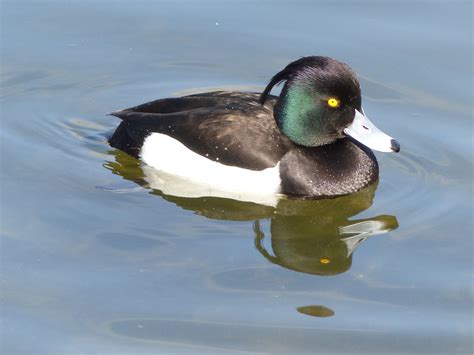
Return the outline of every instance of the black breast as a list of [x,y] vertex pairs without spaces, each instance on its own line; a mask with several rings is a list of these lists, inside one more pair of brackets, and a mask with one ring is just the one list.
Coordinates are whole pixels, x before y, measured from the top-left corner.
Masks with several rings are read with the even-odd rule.
[[316,198],[333,197],[353,193],[375,182],[378,178],[378,165],[375,157],[371,150],[346,138],[329,145],[313,148],[297,147],[284,156],[280,165],[280,174],[282,182],[281,192],[290,196],[304,196]]

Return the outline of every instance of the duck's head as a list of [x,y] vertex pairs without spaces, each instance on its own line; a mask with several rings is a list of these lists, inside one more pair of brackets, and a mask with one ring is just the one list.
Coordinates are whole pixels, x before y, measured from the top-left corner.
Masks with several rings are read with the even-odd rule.
[[316,56],[302,58],[291,63],[273,77],[261,95],[260,101],[263,105],[273,86],[279,83],[285,81],[281,94],[274,108],[274,117],[281,131],[291,140],[295,143],[303,146],[314,147],[332,143],[341,138],[349,136],[372,149],[387,152],[398,152],[400,148],[398,142],[378,129],[365,115],[361,103],[361,92],[359,82],[355,74],[347,65],[332,58]]

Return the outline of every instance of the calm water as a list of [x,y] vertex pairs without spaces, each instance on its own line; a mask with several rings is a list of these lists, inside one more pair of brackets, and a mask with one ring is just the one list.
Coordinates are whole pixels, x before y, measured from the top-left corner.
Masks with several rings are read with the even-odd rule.
[[[472,353],[473,349],[473,271],[472,8],[471,1],[280,1],[131,1],[38,1],[1,1],[1,232],[1,352],[6,353],[221,353],[234,352],[277,353]],[[272,75],[293,59],[310,54],[333,56],[350,64],[361,78],[365,110],[374,123],[401,142],[401,154],[377,154],[382,172],[379,184],[347,198],[325,201],[285,201],[275,208],[215,198],[184,199],[149,190],[142,184],[143,173],[137,161],[107,146],[106,139],[119,122],[106,113],[161,97],[221,88],[260,90]]]

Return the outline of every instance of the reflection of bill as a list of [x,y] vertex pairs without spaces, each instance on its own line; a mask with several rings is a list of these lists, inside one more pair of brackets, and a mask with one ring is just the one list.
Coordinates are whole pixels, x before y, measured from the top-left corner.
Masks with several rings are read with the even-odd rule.
[[396,228],[398,225],[392,216],[384,216],[382,217],[378,217],[378,219],[367,220],[340,227],[339,231],[341,235],[352,234],[352,236],[341,238],[342,241],[346,244],[347,248],[347,256],[349,256],[354,252],[357,247],[369,237],[377,235],[386,233]]

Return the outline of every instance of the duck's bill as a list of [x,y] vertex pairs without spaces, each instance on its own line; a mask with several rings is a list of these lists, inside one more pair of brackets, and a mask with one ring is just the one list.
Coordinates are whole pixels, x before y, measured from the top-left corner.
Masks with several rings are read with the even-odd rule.
[[400,146],[398,142],[391,137],[381,131],[362,113],[357,110],[355,110],[354,120],[350,126],[344,129],[344,133],[371,149],[372,149],[384,152],[400,152]]

